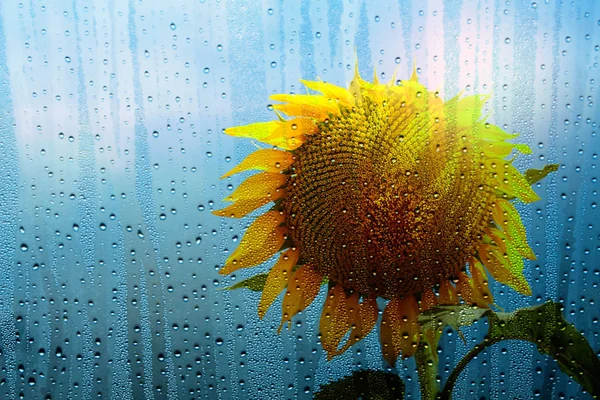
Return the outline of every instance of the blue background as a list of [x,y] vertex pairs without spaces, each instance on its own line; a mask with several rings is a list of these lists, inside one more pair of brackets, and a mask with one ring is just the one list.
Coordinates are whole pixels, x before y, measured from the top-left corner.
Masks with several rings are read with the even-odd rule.
[[[247,271],[225,278],[216,273],[252,218],[228,221],[209,214],[246,175],[221,181],[217,179],[256,147],[255,143],[224,136],[224,127],[272,119],[268,95],[281,92],[303,92],[298,80],[317,78],[345,86],[352,77],[356,53],[363,77],[371,79],[375,67],[380,80],[407,78],[416,64],[421,81],[447,98],[457,94],[492,93],[485,110],[494,122],[532,146],[534,154],[517,158],[516,165],[522,170],[560,162],[560,170],[536,186],[541,202],[518,206],[538,260],[527,263],[526,274],[534,293],[528,298],[494,282],[495,301],[506,310],[553,300],[563,302],[567,316],[599,352],[600,221],[598,200],[600,8],[599,1],[459,1],[289,0],[171,1],[146,0],[50,1],[1,1],[0,7],[0,398],[113,398],[306,399],[323,384],[361,368],[384,368],[376,330],[363,343],[328,363],[316,337],[322,296],[278,336],[279,302],[261,322],[255,314],[260,294],[242,290],[231,292],[220,289],[251,274]],[[454,398],[586,398],[577,384],[561,372],[555,362],[525,343],[503,342],[484,353],[460,376]],[[467,344],[450,332],[444,335],[440,363],[443,381],[459,358],[483,336],[488,327],[483,320],[465,331]],[[407,386],[407,398],[419,398],[414,360],[397,364]],[[254,271],[268,270],[269,262]]]

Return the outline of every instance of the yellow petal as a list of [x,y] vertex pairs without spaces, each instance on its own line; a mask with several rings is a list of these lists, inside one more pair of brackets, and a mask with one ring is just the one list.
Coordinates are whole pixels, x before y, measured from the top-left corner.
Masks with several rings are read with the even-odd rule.
[[229,206],[219,210],[212,211],[213,214],[221,217],[234,218],[241,218],[245,216],[253,211],[266,204],[272,200],[275,200],[281,196],[282,189],[277,196],[270,198],[267,197],[263,198],[259,198],[249,199],[240,200]]
[[515,149],[516,150],[523,154],[532,154],[532,150],[531,149],[528,145],[524,144],[513,144],[513,146]]
[[416,64],[413,63],[413,70],[410,79],[410,81],[414,82],[418,82],[418,78]]
[[445,279],[441,281],[439,291],[439,304],[443,305],[447,305],[458,304],[459,302],[457,294],[456,289],[448,280]]
[[493,296],[489,287],[489,282],[487,274],[484,269],[482,264],[476,261],[471,261],[469,264],[471,276],[471,280],[474,293],[474,303],[481,307],[488,307],[489,304],[493,304],[494,301]]
[[313,134],[317,132],[318,128],[314,121],[309,118],[296,118],[284,121],[280,121],[277,129],[273,131],[272,135],[262,141],[286,150],[293,150],[301,146],[305,142],[305,137]]
[[416,350],[420,336],[420,326],[417,319],[419,314],[418,304],[413,295],[409,295],[402,298],[392,298],[387,305],[383,313],[380,332],[380,339],[384,358],[390,365],[394,365],[399,354],[401,353],[403,358],[407,358],[413,355]]
[[507,254],[509,268],[511,272],[516,278],[516,283],[510,286],[517,291],[521,293],[529,296],[532,294],[531,289],[528,283],[523,274],[524,267],[524,263],[523,258],[512,244],[510,240],[507,243],[507,249],[506,256]]
[[330,114],[339,115],[340,113],[338,102],[325,96],[313,95],[299,95],[277,94],[269,97],[274,100],[283,102],[288,104],[279,104],[272,106],[277,110],[282,112],[289,116],[301,116],[313,118],[320,120],[328,119]]
[[308,88],[322,93],[327,97],[331,99],[338,100],[344,107],[351,108],[355,105],[354,98],[350,92],[344,88],[329,83],[317,81],[312,81],[300,80]]
[[470,283],[470,277],[460,270],[457,275],[458,280],[456,285],[457,293],[466,303],[471,304],[475,304],[474,298],[473,289]]
[[345,346],[340,350],[339,354],[343,353],[349,347],[355,344],[369,334],[377,322],[378,314],[378,308],[376,298],[375,296],[365,297],[361,303],[359,303],[360,295],[356,292],[347,298],[346,302],[348,311],[348,320],[352,328],[349,339]]
[[238,137],[244,137],[262,141],[262,139],[266,138],[272,135],[275,130],[279,127],[281,121],[269,121],[267,122],[262,122],[249,124],[247,125],[232,127],[225,129],[225,133],[231,136]]
[[258,217],[249,227],[243,237],[238,247],[228,259],[225,265],[219,272],[221,274],[228,274],[241,268],[247,268],[255,266],[271,258],[281,247],[285,239],[287,228],[279,226],[285,221],[285,216],[278,211],[270,211]]
[[427,311],[429,309],[437,305],[438,302],[437,298],[434,293],[431,289],[424,289],[421,295],[421,299],[420,308],[421,312]]
[[506,243],[507,239],[505,233],[500,230],[496,228],[493,228],[489,227],[491,228],[486,228],[485,232],[496,246],[498,246],[501,252],[506,252]]
[[303,265],[293,273],[288,283],[287,289],[283,300],[282,309],[282,320],[279,329],[280,331],[285,322],[291,323],[292,317],[310,305],[313,301],[319,292],[322,280],[322,276],[315,271],[310,265]]
[[262,173],[251,176],[247,179],[229,196],[224,199],[226,201],[234,201],[235,204],[220,210],[213,211],[213,214],[224,217],[240,218],[262,206],[270,202],[281,198],[285,192],[281,187],[286,182],[286,175],[278,173]]
[[504,158],[511,154],[515,149],[523,154],[531,154],[531,150],[530,147],[524,144],[516,144],[503,141],[486,141],[481,142],[483,152],[487,157],[492,158]]
[[224,201],[233,202],[242,200],[267,197],[274,196],[278,188],[285,184],[287,177],[285,174],[264,172],[251,176],[241,183],[237,189],[230,195],[224,198]]
[[497,159],[485,160],[489,170],[493,171],[493,179],[494,187],[510,196],[517,197],[526,203],[540,200],[539,196],[533,191],[530,185],[522,174],[508,161]]
[[[417,81],[410,80],[406,81],[401,81],[401,85],[391,87],[391,91],[400,96],[400,101],[405,103],[405,105],[415,107],[416,111],[421,111],[429,107],[429,93],[425,87]],[[436,97],[430,96],[434,99]]]
[[386,86],[386,87],[390,88],[397,85],[396,84],[397,76],[398,66],[395,71],[393,73],[389,81],[385,84]]
[[358,68],[358,63],[356,59],[355,66],[355,74],[349,86],[348,91],[354,98],[356,104],[360,103],[362,100],[361,88],[366,82],[361,79]]
[[291,248],[282,253],[279,259],[271,269],[266,280],[258,308],[258,316],[262,319],[273,302],[285,287],[286,287],[291,276],[293,266],[298,262],[300,252],[298,248]]
[[481,118],[481,113],[483,105],[489,96],[477,95],[469,96],[459,99],[459,100],[456,106],[456,124],[457,128],[475,127]]
[[504,158],[511,154],[514,148],[514,144],[508,142],[502,141],[482,141],[481,144],[484,155],[490,158]]
[[384,102],[387,98],[387,94],[388,86],[386,85],[379,84],[378,81],[372,83],[360,80],[360,84],[361,90],[371,96],[375,102],[380,104]]
[[494,246],[488,245],[482,245],[478,252],[480,260],[496,280],[510,286],[517,291],[526,295],[531,295],[531,290],[528,283],[522,273],[523,268],[521,256],[517,253],[516,256],[510,252],[510,246],[507,253],[501,253],[499,249]]
[[226,129],[224,133],[238,137],[245,137],[257,140],[270,145],[279,147],[285,150],[292,150],[301,146],[305,140],[305,135],[309,135],[319,130],[318,127],[309,118],[295,118],[295,119],[283,121],[273,121],[251,124],[243,126],[234,127]]
[[338,354],[338,348],[341,341],[350,328],[350,324],[348,320],[346,298],[345,292],[341,285],[338,284],[330,288],[323,307],[320,322],[320,328],[322,347],[327,353],[328,361]]
[[505,232],[520,255],[528,259],[532,260],[536,259],[535,255],[529,246],[527,240],[525,227],[524,227],[519,214],[515,208],[509,201],[502,199],[496,199],[496,207],[494,207],[492,216],[495,223]]
[[487,123],[483,123],[485,124],[480,124],[479,129],[476,129],[477,137],[484,140],[496,141],[500,141],[514,138],[518,136],[517,134],[510,134],[506,132],[499,127],[495,125]]
[[259,170],[273,173],[282,171],[288,168],[294,161],[294,157],[290,152],[271,149],[261,149],[249,154],[242,162],[220,178],[222,179],[241,172],[249,170]]

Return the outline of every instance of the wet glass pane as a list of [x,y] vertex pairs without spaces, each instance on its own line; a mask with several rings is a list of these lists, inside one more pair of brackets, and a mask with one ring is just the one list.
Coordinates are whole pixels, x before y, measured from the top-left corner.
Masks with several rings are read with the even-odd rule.
[[[595,0],[558,1],[440,0],[430,1],[310,0],[146,1],[142,0],[0,1],[0,397],[8,399],[301,399],[412,398],[452,394],[454,399],[590,399],[600,395],[599,352],[600,217],[598,209],[600,6]],[[353,382],[340,380],[362,370]],[[510,317],[505,313],[534,306]]]

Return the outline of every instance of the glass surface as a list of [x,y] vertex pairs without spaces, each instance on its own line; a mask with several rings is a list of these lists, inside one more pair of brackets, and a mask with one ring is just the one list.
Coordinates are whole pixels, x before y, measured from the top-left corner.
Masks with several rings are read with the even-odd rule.
[[[318,337],[325,286],[313,304],[294,318],[290,329],[278,330],[281,317],[281,296],[262,320],[257,315],[260,292],[223,289],[272,266],[274,258],[256,268],[225,276],[218,273],[254,218],[228,219],[211,214],[248,174],[218,179],[263,143],[224,135],[224,128],[276,119],[269,96],[275,93],[307,93],[299,79],[323,80],[346,88],[354,76],[355,59],[362,77],[370,81],[375,69],[379,80],[408,79],[416,65],[419,81],[446,100],[456,95],[491,94],[483,110],[492,122],[508,132],[520,132],[519,141],[532,147],[532,155],[519,155],[513,163],[521,171],[558,162],[559,170],[533,186],[542,200],[517,206],[537,261],[525,261],[525,274],[533,295],[523,296],[504,284],[491,282],[496,304],[506,312],[554,300],[564,305],[564,315],[586,338],[597,355],[600,350],[599,326],[600,232],[598,201],[600,5],[597,1],[447,1],[288,0],[54,1],[0,1],[0,398],[49,399],[117,398],[122,399],[309,399],[322,386],[363,368],[391,371],[400,375],[406,386],[406,398],[421,398],[414,357],[398,361],[394,370],[382,359],[378,326],[363,340],[329,362]],[[480,354],[461,374],[454,390],[454,399],[586,399],[591,397],[548,356],[540,354],[532,344],[515,340],[499,343]],[[457,362],[487,333],[487,322],[481,320],[460,332],[446,328],[439,344],[440,379],[444,382]]]

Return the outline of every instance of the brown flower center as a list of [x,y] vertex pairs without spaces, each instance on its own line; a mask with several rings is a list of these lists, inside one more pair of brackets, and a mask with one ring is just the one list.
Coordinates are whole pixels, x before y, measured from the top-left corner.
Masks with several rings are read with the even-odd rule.
[[364,93],[360,105],[320,124],[319,132],[311,136],[296,152],[296,158],[282,203],[292,240],[300,248],[303,263],[312,265],[319,273],[347,289],[388,298],[418,292],[453,276],[474,255],[484,229],[489,223],[495,196],[492,187],[486,185],[486,173],[481,162],[483,158],[471,131],[454,129],[448,108],[428,106],[426,99],[407,105],[397,93],[387,88],[387,101],[380,104]]

